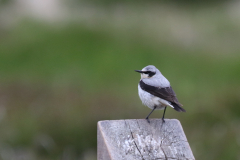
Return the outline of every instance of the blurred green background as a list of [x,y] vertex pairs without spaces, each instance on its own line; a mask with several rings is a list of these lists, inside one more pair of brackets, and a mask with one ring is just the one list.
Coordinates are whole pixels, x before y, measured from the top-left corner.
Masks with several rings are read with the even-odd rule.
[[[187,113],[179,113],[169,108],[166,112],[166,118],[175,118],[180,120],[194,155],[196,159],[213,160],[240,159],[240,35],[240,1],[191,1],[186,0],[178,1],[119,1],[106,0],[102,1],[64,1],[50,0],[46,1],[38,0],[1,0],[0,5],[0,159],[5,160],[96,160],[97,135],[96,137],[97,121],[102,120],[131,119],[144,119],[151,110],[142,105],[136,88],[141,76],[133,70],[141,69],[147,65],[155,65],[171,83],[179,99]],[[161,118],[163,111],[155,111],[150,118]]]

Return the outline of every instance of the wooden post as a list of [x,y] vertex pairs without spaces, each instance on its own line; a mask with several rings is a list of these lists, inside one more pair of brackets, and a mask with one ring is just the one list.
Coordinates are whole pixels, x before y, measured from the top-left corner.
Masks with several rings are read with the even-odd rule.
[[150,124],[144,119],[131,119],[127,120],[114,120],[98,121],[98,131],[97,135],[98,141],[98,156],[98,160],[157,160],[155,159],[164,160],[195,160],[188,142],[181,125],[179,121],[175,119],[166,119],[164,124],[161,119],[151,119]]

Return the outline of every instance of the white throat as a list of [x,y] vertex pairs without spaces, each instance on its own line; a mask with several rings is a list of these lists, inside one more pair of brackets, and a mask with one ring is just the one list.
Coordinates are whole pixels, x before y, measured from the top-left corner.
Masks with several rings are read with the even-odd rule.
[[148,75],[148,74],[141,73],[141,79],[149,78]]

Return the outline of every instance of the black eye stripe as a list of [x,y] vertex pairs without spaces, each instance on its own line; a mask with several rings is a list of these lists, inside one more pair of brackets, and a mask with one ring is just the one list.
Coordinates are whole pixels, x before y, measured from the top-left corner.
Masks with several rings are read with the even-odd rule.
[[155,73],[156,72],[148,71],[144,71],[145,74]]
[[151,77],[157,73],[150,71],[145,71],[144,73],[149,75],[149,77]]

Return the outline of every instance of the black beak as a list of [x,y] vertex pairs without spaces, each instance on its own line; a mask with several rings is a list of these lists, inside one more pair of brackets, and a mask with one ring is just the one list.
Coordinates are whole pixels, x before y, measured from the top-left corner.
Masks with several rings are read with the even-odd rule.
[[143,71],[139,70],[135,70],[135,71],[141,73],[145,73]]

